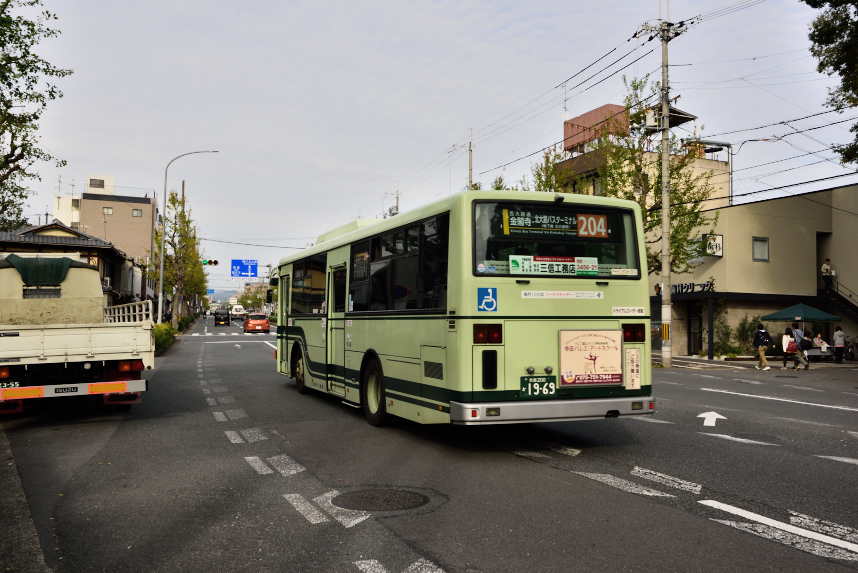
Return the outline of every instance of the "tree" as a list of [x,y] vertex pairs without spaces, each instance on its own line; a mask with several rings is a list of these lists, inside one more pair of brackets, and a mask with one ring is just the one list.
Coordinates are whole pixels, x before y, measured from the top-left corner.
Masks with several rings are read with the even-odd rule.
[[[813,8],[824,10],[812,22],[809,38],[813,43],[810,51],[818,60],[817,70],[830,76],[836,73],[840,76],[840,86],[830,89],[826,105],[841,112],[845,109],[858,106],[858,3],[854,0],[801,0]],[[845,145],[833,145],[832,149],[841,156],[843,162],[853,163],[858,161],[858,122],[849,129],[855,136],[855,141]]]
[[[631,130],[626,129],[624,119],[616,117],[600,126],[600,137],[593,143],[589,152],[596,158],[596,172],[581,173],[561,172],[552,180],[546,172],[552,164],[556,165],[561,155],[556,151],[546,153],[543,162],[533,167],[537,190],[560,192],[569,192],[569,181],[575,189],[587,188],[600,195],[634,201],[641,206],[647,253],[647,269],[649,274],[659,274],[661,270],[662,220],[662,186],[660,149],[661,139],[651,140],[652,134],[639,127],[645,124],[646,104],[661,90],[658,82],[647,86],[648,77],[641,79],[624,80],[627,92],[625,100]],[[674,137],[670,138],[670,219],[671,269],[673,273],[686,274],[698,265],[692,260],[702,256],[704,246],[701,237],[701,228],[714,226],[718,215],[710,216],[702,210],[704,201],[710,198],[714,189],[710,182],[713,172],[694,173],[692,167],[697,155],[693,140],[684,146]],[[536,178],[537,168],[543,176],[541,180]],[[643,94],[648,88],[650,93],[646,98]]]
[[[183,305],[176,304],[177,300],[186,301],[190,295],[202,297],[206,294],[206,277],[203,267],[197,228],[191,216],[191,211],[186,209],[185,198],[178,195],[174,190],[169,195],[161,229],[156,234],[155,243],[160,249],[162,232],[164,239],[164,288],[165,294],[176,287],[177,297],[173,304],[174,312],[178,317],[183,314]],[[148,271],[155,280],[159,281],[160,259],[153,256]]]
[[7,231],[22,227],[27,221],[22,213],[25,200],[31,192],[27,187],[28,181],[41,180],[37,172],[32,169],[35,162],[55,160],[58,166],[63,166],[66,162],[57,160],[39,146],[38,122],[50,101],[62,97],[62,92],[48,79],[69,76],[73,70],[55,67],[34,53],[34,49],[41,40],[58,36],[60,32],[48,25],[58,17],[49,11],[40,11],[32,20],[13,12],[17,9],[29,10],[41,6],[41,0],[0,0],[0,230]]

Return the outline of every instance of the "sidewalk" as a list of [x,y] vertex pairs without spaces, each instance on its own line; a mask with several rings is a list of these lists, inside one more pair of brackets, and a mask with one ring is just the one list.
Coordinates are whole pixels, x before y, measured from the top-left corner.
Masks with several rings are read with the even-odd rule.
[[[688,356],[673,356],[672,359],[680,361],[684,363],[694,363],[711,367],[723,366],[726,367],[737,367],[753,369],[758,363],[757,357],[746,357],[736,360],[711,360],[694,355]],[[841,364],[837,364],[833,362],[810,362],[810,369],[833,369],[858,370],[858,361],[845,361]],[[781,357],[766,357],[772,370],[780,369],[783,363]],[[661,363],[661,353],[653,350],[652,355],[653,363]],[[788,364],[789,369],[791,366],[791,360]]]

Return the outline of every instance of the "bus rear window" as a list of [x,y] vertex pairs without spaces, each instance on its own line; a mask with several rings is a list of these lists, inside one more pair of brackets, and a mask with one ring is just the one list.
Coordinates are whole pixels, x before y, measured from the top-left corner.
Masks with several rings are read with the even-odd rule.
[[629,210],[592,208],[568,204],[479,202],[474,205],[474,256],[473,271],[475,275],[580,278],[594,277],[641,278],[633,212]]

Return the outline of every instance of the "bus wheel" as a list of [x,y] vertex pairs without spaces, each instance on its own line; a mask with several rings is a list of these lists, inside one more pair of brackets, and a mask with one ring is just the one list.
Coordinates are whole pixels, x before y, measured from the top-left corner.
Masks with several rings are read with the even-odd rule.
[[299,348],[293,353],[292,366],[292,370],[296,383],[296,387],[299,394],[305,394],[307,390],[305,384],[305,372],[303,355]]
[[361,394],[361,400],[365,416],[368,422],[374,426],[380,426],[384,424],[386,420],[386,412],[384,378],[381,366],[378,361],[373,359],[368,364],[364,374],[360,390]]

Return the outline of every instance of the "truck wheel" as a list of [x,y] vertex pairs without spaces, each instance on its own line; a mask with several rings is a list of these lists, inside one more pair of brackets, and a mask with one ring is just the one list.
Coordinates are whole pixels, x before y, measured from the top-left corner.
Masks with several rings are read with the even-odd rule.
[[305,384],[305,363],[303,358],[303,354],[298,347],[294,353],[293,351],[292,370],[296,383],[296,388],[299,394],[305,394],[307,390]]
[[368,364],[364,373],[360,390],[361,401],[366,419],[370,425],[376,426],[380,426],[384,425],[387,419],[385,389],[383,372],[381,366],[376,359],[372,359]]

